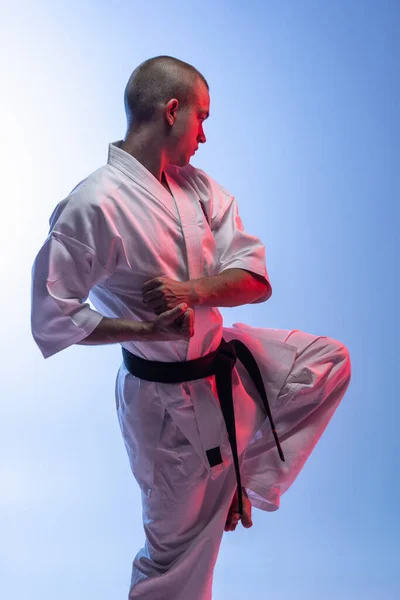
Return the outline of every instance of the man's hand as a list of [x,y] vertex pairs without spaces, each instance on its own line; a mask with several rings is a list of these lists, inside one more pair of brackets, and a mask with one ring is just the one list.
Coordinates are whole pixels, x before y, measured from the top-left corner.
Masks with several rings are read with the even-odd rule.
[[155,318],[155,320],[151,323],[152,327],[150,339],[154,341],[166,341],[178,339],[185,339],[189,340],[194,334],[194,314],[193,309],[189,308],[184,304],[180,304],[172,310],[163,313]]
[[250,528],[253,524],[251,516],[252,506],[248,497],[246,490],[242,486],[243,515],[241,518],[238,511],[239,510],[238,499],[238,492],[236,488],[236,490],[228,513],[224,530],[226,532],[231,531],[235,531],[237,524],[241,519],[242,525],[246,528]]
[[157,277],[144,284],[142,288],[143,302],[157,315],[174,308],[178,305],[184,303],[191,307],[190,296],[190,282],[182,282],[176,281],[167,277]]

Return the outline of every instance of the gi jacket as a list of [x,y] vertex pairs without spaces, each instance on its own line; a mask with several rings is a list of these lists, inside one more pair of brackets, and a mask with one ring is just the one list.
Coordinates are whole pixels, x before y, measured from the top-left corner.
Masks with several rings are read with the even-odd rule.
[[[109,146],[108,162],[80,183],[56,208],[50,220],[50,232],[34,263],[32,279],[32,334],[45,358],[81,341],[95,329],[103,317],[149,321],[156,317],[142,301],[142,285],[153,277],[165,276],[181,281],[219,274],[229,268],[241,268],[261,276],[269,283],[265,262],[265,250],[260,240],[244,231],[235,198],[202,171],[189,165],[182,168],[169,166],[165,174],[172,196],[152,174],[115,142]],[[132,441],[129,452],[133,469],[147,489],[151,489],[153,449],[161,431],[164,409],[168,411],[214,477],[229,465],[232,459],[225,427],[219,406],[213,377],[177,385],[138,382],[121,367],[117,382],[120,424]],[[217,307],[195,306],[194,311],[194,335],[191,339],[162,342],[124,341],[123,346],[136,355],[152,360],[175,361],[194,359],[218,348],[222,335],[228,341],[233,338],[241,339],[251,350],[260,366],[272,411],[280,390],[294,362],[295,348],[283,342],[280,331],[253,328],[242,324],[223,329],[222,316]],[[239,456],[265,420],[260,399],[246,373],[238,363],[233,375],[233,384]],[[205,448],[220,446],[225,463],[210,468],[205,455]],[[272,294],[270,284],[264,297],[256,302],[263,302]],[[127,398],[127,377],[131,379]],[[142,424],[132,429],[132,422]],[[88,297],[96,310],[88,304]]]

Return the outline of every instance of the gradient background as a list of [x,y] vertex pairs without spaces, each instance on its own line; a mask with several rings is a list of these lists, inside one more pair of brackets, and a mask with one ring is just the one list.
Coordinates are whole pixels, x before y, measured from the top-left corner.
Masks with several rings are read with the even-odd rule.
[[121,357],[117,346],[90,348],[74,346],[44,362],[30,335],[30,268],[47,234],[49,217],[55,205],[83,178],[106,162],[108,143],[124,137],[123,91],[131,71],[147,57],[169,54],[194,64],[209,79],[212,115],[205,127],[208,143],[200,149],[193,164],[204,169],[237,197],[245,229],[264,240],[274,294],[266,304],[222,310],[227,325],[239,321],[256,326],[294,328],[335,337],[349,346],[354,376],[347,395],[297,481],[283,498],[280,511],[270,514],[254,510],[254,528],[224,535],[214,580],[214,600],[320,600],[392,600],[400,598],[399,551],[399,397],[397,389],[399,325],[395,302],[399,270],[395,258],[395,236],[399,228],[399,90],[400,2],[386,0],[183,2],[84,1],[22,1],[0,7],[2,87],[1,96],[1,308],[2,324],[0,430],[0,595],[7,600],[115,600],[127,598],[131,561],[143,542],[139,490],[130,472],[115,413],[114,380]]

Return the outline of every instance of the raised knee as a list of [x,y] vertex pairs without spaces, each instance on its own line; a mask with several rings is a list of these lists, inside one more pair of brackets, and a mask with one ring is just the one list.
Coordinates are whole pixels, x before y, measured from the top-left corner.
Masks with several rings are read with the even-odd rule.
[[343,373],[343,377],[349,381],[351,377],[351,365],[350,354],[348,348],[342,343],[332,338],[327,338],[329,349],[332,359],[341,369]]

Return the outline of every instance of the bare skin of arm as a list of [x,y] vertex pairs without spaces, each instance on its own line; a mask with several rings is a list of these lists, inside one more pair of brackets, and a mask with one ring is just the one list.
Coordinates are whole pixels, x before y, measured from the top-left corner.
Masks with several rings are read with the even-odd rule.
[[197,306],[234,307],[256,301],[264,295],[269,286],[262,277],[241,269],[228,269],[217,275],[181,282],[165,277],[157,277],[145,283],[142,289],[144,303],[153,310],[155,314],[160,314],[183,301],[192,307]]
[[181,303],[172,309],[165,312],[152,321],[137,321],[122,319],[104,317],[92,333],[79,343],[79,345],[87,345],[112,344],[127,341],[139,340],[142,341],[165,341],[177,339],[188,339],[193,336],[193,310],[187,307],[186,303]]
[[267,289],[267,285],[262,277],[254,274],[242,269],[233,268],[224,271],[218,275],[187,281],[191,289],[191,306],[198,305],[224,307],[231,307],[238,306],[252,302],[262,297]]
[[178,339],[189,339],[193,334],[193,310],[189,308],[197,305],[206,306],[235,307],[254,301],[264,295],[267,285],[262,278],[242,269],[228,269],[219,275],[181,282],[166,278],[156,278],[151,285],[148,292],[143,294],[144,301],[158,316],[154,321],[144,322],[122,319],[115,319],[104,317],[95,330],[78,345],[87,345],[110,344],[133,340],[148,341],[164,341]]

